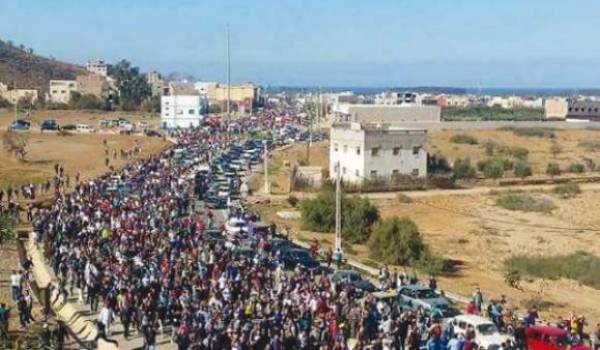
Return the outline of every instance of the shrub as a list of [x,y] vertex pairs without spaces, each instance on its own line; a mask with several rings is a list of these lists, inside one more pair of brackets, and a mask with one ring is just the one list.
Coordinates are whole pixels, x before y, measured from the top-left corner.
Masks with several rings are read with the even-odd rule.
[[556,158],[558,154],[559,154],[562,152],[562,148],[555,139],[553,141],[550,147],[550,151],[554,158]]
[[524,159],[528,156],[529,150],[523,147],[519,146],[511,146],[504,149],[503,152],[504,153],[515,158],[523,160]]
[[559,165],[556,163],[548,163],[546,170],[546,174],[553,176],[559,175],[561,174],[561,170]]
[[561,197],[566,199],[575,197],[582,192],[578,184],[570,182],[568,183],[558,185],[554,188],[553,192]]
[[415,267],[422,272],[428,275],[437,276],[449,271],[443,258],[437,255],[426,249],[419,260],[415,263]]
[[[342,197],[342,232],[345,238],[351,243],[358,243],[366,241],[370,235],[372,225],[379,219],[379,214],[377,209],[367,198],[351,197],[353,198]],[[332,232],[335,228],[335,193],[332,188],[326,187],[315,198],[300,200],[300,209],[302,216],[301,225],[301,229],[319,232]]]
[[373,230],[370,241],[371,257],[386,264],[401,265],[410,265],[415,263],[420,260],[426,248],[421,235],[415,223],[408,218],[401,218],[396,217],[380,222]]
[[476,173],[475,169],[471,165],[470,158],[466,157],[468,158],[463,159],[459,159],[455,160],[453,170],[453,175],[455,179],[463,179],[472,178],[476,177]]
[[295,208],[297,205],[299,201],[299,199],[297,197],[290,195],[287,199],[288,204],[293,207]]
[[583,164],[579,163],[572,163],[569,167],[569,172],[576,173],[582,173],[585,171],[585,167]]
[[522,178],[527,177],[532,175],[532,170],[530,165],[528,162],[521,160],[516,163],[514,167],[514,175]]
[[520,284],[522,277],[520,271],[516,269],[512,268],[506,268],[504,272],[504,280],[507,285],[511,287],[516,289],[520,289]]
[[398,201],[401,203],[406,203],[404,204],[412,203],[412,198],[403,193],[399,193],[397,196]]
[[506,209],[515,211],[536,212],[551,212],[555,208],[554,204],[550,201],[546,199],[540,199],[524,193],[508,193],[499,197],[496,201],[496,205]]
[[478,144],[478,139],[473,136],[465,134],[455,134],[450,138],[450,142],[458,144],[465,144],[474,145]]
[[551,128],[537,127],[518,128],[512,127],[501,128],[503,129],[512,131],[515,135],[525,137],[555,138],[555,130]]
[[555,280],[561,278],[565,278],[578,281],[593,288],[600,289],[600,257],[584,252],[580,251],[566,255],[547,255],[541,256],[515,255],[510,257],[504,261],[504,268],[519,271],[523,276],[527,276]]
[[496,142],[492,140],[486,140],[483,144],[485,150],[485,154],[488,156],[492,156],[493,155],[495,150],[500,148],[499,144]]
[[497,161],[488,161],[486,165],[485,165],[483,169],[483,173],[486,178],[497,179],[502,177],[504,172],[503,164],[501,162]]

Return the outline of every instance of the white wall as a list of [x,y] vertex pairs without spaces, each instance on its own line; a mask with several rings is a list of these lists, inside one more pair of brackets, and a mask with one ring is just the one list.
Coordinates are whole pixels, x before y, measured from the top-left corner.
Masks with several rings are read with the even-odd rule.
[[170,95],[170,96],[161,96],[161,126],[164,128],[187,128],[191,126],[199,126],[203,119],[202,113],[206,105],[206,100],[200,96],[194,95]]

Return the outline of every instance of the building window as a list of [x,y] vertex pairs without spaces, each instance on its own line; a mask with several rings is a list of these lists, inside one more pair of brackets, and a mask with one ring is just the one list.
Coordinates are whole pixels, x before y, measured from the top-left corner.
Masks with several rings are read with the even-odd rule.
[[413,147],[413,155],[418,155],[420,150],[420,147],[416,146],[418,147]]
[[419,176],[419,169],[413,169],[412,171],[412,175],[415,176]]
[[373,157],[377,157],[379,154],[380,148],[378,147],[375,147],[371,148],[371,156]]
[[193,109],[189,109],[188,112],[188,114],[192,115],[195,114],[195,110]]
[[372,178],[376,178],[377,176],[377,171],[375,170],[371,170],[370,173],[370,177]]
[[400,151],[400,147],[394,147],[393,150],[393,155],[399,155]]
[[343,145],[343,152],[346,153],[347,153],[347,145]]
[[338,147],[337,143],[335,144],[334,145],[334,152],[337,152],[338,151]]
[[393,177],[397,177],[399,174],[399,170],[397,169],[393,169],[392,171],[392,175]]
[[356,149],[356,154],[359,155],[361,154],[361,149],[362,148],[358,147]]

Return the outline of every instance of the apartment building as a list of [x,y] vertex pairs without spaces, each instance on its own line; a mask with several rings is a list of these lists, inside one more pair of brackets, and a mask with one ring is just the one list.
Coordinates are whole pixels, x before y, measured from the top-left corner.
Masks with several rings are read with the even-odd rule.
[[105,77],[108,76],[108,64],[103,61],[104,60],[97,59],[93,59],[88,61],[86,65],[86,70],[91,73],[103,76]]
[[377,124],[353,123],[334,123],[330,132],[330,158],[329,168],[330,176],[334,177],[339,164],[341,177],[346,181],[354,183],[361,183],[365,180],[371,180],[390,179],[394,176],[401,175],[410,175],[418,177],[423,177],[427,175],[427,131],[422,129],[409,129],[387,124]]
[[198,127],[202,122],[204,117],[203,114],[207,107],[207,100],[198,94],[173,94],[169,95],[161,96],[161,124],[164,129]]
[[48,102],[52,103],[63,104],[68,104],[71,98],[71,92],[78,92],[78,86],[76,80],[50,80],[49,83],[48,98]]
[[26,99],[30,100],[33,104],[37,101],[38,97],[38,91],[35,89],[27,89],[15,88],[11,89],[6,85],[0,82],[0,97],[8,101],[13,105],[19,101]]

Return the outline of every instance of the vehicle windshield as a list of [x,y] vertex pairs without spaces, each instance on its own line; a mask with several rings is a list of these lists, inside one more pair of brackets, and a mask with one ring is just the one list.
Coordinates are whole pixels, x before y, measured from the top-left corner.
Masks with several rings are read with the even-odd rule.
[[310,257],[311,256],[307,253],[309,252],[301,251],[293,251],[295,252],[291,252],[291,256],[297,259],[309,259]]
[[488,324],[481,324],[477,326],[477,330],[480,334],[485,335],[490,335],[494,334],[498,332],[494,324],[490,323]]
[[415,293],[417,298],[422,299],[433,299],[438,297],[438,296],[433,290],[429,289],[425,289],[421,290],[417,290]]

